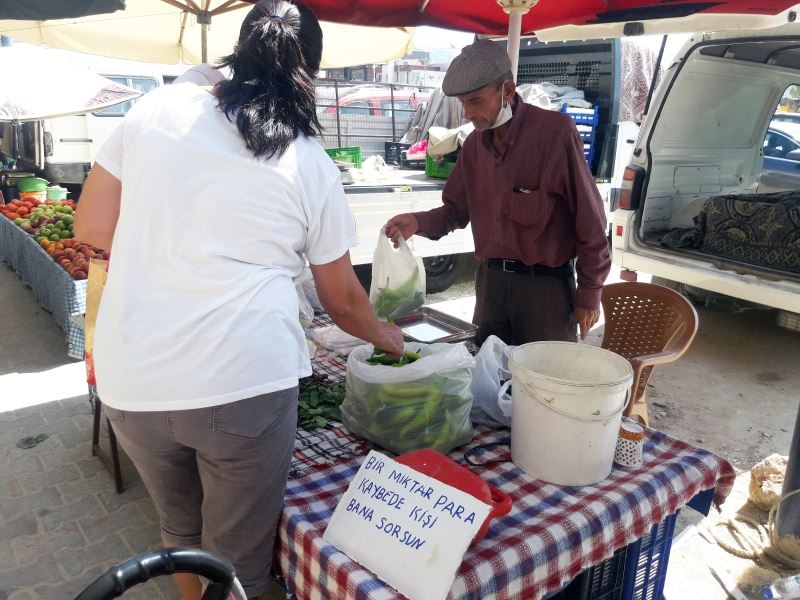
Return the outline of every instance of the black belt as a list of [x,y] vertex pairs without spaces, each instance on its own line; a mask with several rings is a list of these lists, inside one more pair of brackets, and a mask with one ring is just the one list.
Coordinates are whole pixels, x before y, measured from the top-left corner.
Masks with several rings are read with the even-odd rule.
[[489,267],[499,269],[505,272],[537,276],[544,276],[560,278],[569,278],[573,276],[573,270],[570,261],[558,267],[549,267],[541,265],[527,265],[519,261],[495,258],[491,258],[486,261]]

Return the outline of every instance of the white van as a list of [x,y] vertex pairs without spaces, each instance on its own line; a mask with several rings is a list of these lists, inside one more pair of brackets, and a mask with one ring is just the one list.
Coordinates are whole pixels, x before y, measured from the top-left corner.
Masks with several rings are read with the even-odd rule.
[[[35,171],[53,183],[67,186],[76,196],[98,151],[125,114],[133,106],[134,100],[95,112],[26,123],[22,126],[20,168]],[[141,91],[145,93],[174,79],[185,67],[154,64],[95,56],[55,49],[47,49],[50,53],[62,56],[114,81]],[[12,155],[11,135],[3,135],[2,148],[7,155]]]
[[[43,159],[39,164],[44,164],[44,178],[61,185],[70,184],[78,186],[83,184],[86,174],[102,144],[117,126],[134,101],[129,101],[105,109],[85,114],[42,121]],[[139,75],[120,73],[101,73],[107,78],[145,93],[165,83],[160,74]]]
[[[791,22],[776,28],[694,35],[679,53],[658,88],[637,139],[631,164],[626,170],[612,229],[613,260],[624,273],[640,271],[693,288],[779,309],[784,324],[800,320],[800,190],[800,177],[784,186],[790,190],[779,195],[762,193],[759,186],[765,161],[765,148],[769,150],[771,122],[782,98],[796,94],[791,86],[800,85],[800,23]],[[790,167],[800,173],[800,160]]]

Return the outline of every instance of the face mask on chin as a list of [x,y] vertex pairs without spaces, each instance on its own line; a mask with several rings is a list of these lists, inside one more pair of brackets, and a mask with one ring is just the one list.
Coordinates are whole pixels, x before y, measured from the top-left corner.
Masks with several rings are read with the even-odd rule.
[[[494,129],[503,125],[509,121],[513,116],[512,112],[511,103],[505,101],[504,95],[504,86],[501,94],[501,108],[494,123],[490,129]],[[504,81],[503,87],[505,83]]]

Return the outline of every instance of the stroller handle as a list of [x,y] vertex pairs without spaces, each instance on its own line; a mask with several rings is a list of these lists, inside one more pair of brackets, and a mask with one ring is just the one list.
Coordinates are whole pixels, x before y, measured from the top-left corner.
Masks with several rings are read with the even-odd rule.
[[98,578],[78,595],[75,600],[109,600],[119,597],[128,589],[157,576],[179,573],[193,573],[208,579],[209,583],[201,600],[225,600],[230,592],[235,578],[235,573],[231,564],[215,555],[199,549],[192,548],[170,547],[142,554],[132,558],[112,568]]

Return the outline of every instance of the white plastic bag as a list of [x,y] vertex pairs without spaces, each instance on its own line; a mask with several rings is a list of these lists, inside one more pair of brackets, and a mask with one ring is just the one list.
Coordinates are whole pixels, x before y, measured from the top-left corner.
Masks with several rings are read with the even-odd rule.
[[498,336],[491,335],[484,342],[475,358],[471,388],[474,400],[471,415],[473,422],[493,427],[503,426],[510,427],[511,423],[511,401],[507,390],[509,385],[503,385],[511,381],[511,374],[508,367],[508,358],[515,347],[506,345]]
[[422,448],[431,447],[445,453],[470,441],[473,433],[470,418],[472,395],[470,390],[471,372],[474,360],[463,344],[420,344],[408,343],[405,350],[418,352],[422,357],[410,364],[398,367],[366,363],[373,351],[372,345],[356,347],[348,357],[346,383],[346,398],[341,406],[342,422],[349,431],[398,454]]
[[381,229],[372,264],[372,278],[369,299],[379,318],[397,318],[415,313],[424,303],[426,290],[425,281],[425,271],[421,258],[415,256],[404,239],[400,238],[399,246],[396,250],[390,240]]
[[332,326],[322,327],[311,329],[308,334],[315,343],[327,350],[346,357],[354,348],[364,345],[364,341],[343,331],[337,326]]

